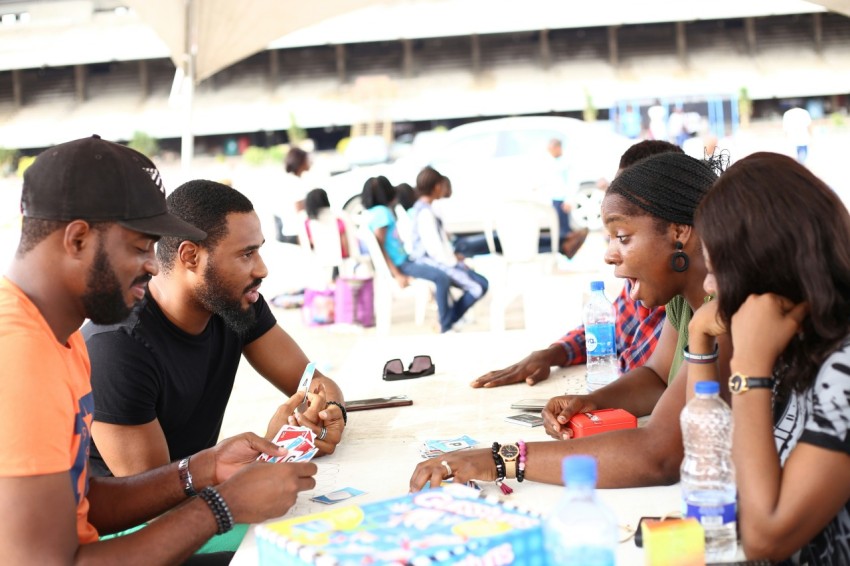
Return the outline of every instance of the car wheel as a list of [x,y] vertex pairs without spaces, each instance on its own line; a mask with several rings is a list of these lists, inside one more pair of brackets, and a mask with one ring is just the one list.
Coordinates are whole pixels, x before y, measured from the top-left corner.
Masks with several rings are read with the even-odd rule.
[[354,218],[358,216],[364,209],[362,204],[361,195],[356,195],[348,200],[343,207],[343,211],[351,217]]
[[593,231],[603,228],[601,208],[602,201],[605,195],[605,191],[597,187],[595,183],[583,183],[576,194],[572,207],[571,214],[571,224],[574,229],[583,228]]

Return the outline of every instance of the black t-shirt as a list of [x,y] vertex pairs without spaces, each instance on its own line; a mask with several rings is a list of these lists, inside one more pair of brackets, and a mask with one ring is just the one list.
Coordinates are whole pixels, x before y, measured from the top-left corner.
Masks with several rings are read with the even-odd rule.
[[[216,444],[244,346],[263,335],[277,323],[262,295],[253,306],[257,320],[249,331],[241,335],[228,328],[222,318],[214,315],[203,332],[197,336],[186,333],[170,322],[149,293],[127,320],[119,324],[103,326],[87,323],[82,330],[92,364],[92,387],[95,403],[94,420],[117,425],[142,425],[158,419],[167,441],[170,456],[173,461],[188,456]],[[96,444],[91,442],[90,473],[95,476],[111,475],[97,449]]]

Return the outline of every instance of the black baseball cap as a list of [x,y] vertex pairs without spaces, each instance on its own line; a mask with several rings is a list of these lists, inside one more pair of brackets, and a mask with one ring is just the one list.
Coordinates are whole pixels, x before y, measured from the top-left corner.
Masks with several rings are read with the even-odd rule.
[[24,217],[49,220],[70,221],[77,219],[95,222],[100,221],[114,222],[141,233],[158,236],[172,236],[195,240],[204,240],[207,234],[168,212],[165,191],[159,171],[146,156],[123,145],[103,140],[97,134],[89,137],[57,145],[42,152],[25,172],[21,201],[21,211]]

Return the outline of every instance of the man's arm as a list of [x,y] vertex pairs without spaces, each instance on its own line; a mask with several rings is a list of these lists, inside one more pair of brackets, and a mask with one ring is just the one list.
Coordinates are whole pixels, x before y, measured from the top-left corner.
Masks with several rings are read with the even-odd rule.
[[[103,542],[79,545],[75,519],[77,511],[68,471],[44,475],[0,478],[0,511],[4,511],[6,519],[0,523],[0,546],[5,563],[67,564],[83,563],[124,564],[180,564],[218,530],[214,515],[202,498],[186,500],[175,464],[132,478],[97,478],[92,480],[89,492],[89,521],[103,532],[112,532],[136,525],[182,503],[179,507],[138,532]],[[315,465],[310,463],[266,464],[253,461],[261,451],[285,455],[273,445],[254,435],[241,435],[193,456],[190,466],[197,490],[216,483],[219,492],[230,508],[235,522],[257,522],[281,515],[294,504],[297,492],[314,487]]]
[[114,476],[118,477],[134,475],[168,464],[171,460],[166,439],[159,422],[157,419],[149,423],[141,425],[120,425],[94,421],[92,425],[92,436],[104,461]]
[[[301,376],[309,360],[295,341],[279,325],[275,325],[267,332],[257,339],[246,345],[243,350],[245,357],[256,371],[281,391],[288,396],[292,396],[297,390]],[[324,387],[326,400],[343,403],[344,399],[342,392],[335,382],[317,371],[312,381],[311,390],[314,390],[319,383]]]

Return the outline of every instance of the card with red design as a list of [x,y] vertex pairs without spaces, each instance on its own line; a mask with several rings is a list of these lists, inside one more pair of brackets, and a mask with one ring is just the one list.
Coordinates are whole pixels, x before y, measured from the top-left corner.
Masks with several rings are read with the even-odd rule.
[[288,450],[287,455],[282,457],[270,456],[264,453],[259,456],[258,460],[272,462],[295,462],[308,461],[314,457],[318,450],[315,445],[315,433],[307,427],[292,426],[287,424],[282,427],[272,440],[275,444]]

